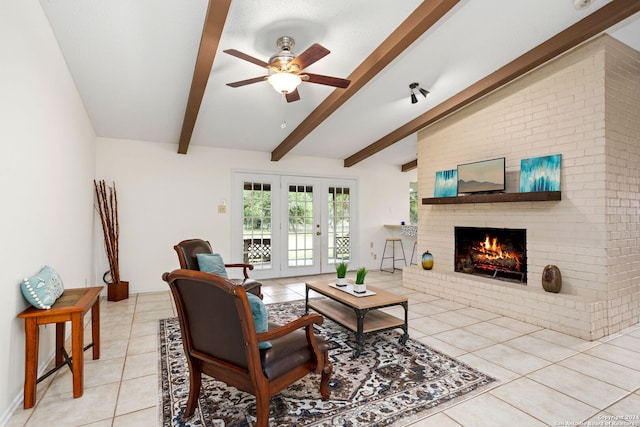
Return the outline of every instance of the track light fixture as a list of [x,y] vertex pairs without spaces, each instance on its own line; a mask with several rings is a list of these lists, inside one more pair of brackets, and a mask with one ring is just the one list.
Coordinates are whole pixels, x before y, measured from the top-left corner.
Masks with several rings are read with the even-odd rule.
[[429,95],[430,92],[424,89],[419,87],[419,83],[418,83],[413,82],[409,86],[411,93],[411,103],[414,104],[418,102],[418,99],[415,93],[416,88],[425,98]]

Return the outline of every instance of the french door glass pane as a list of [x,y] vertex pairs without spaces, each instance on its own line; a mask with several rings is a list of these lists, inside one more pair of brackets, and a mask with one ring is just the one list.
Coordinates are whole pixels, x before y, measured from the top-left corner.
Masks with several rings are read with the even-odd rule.
[[243,189],[243,262],[253,264],[255,269],[267,269],[272,267],[271,260],[272,216],[271,218],[272,206],[272,199],[271,184],[265,183],[244,182]]
[[290,185],[288,193],[288,241],[287,258],[289,267],[300,266],[308,266],[313,265],[313,246],[314,242],[313,235],[313,186],[306,185]]
[[350,189],[347,187],[329,187],[328,192],[328,222],[327,226],[328,238],[328,251],[327,258],[330,264],[334,264],[343,261],[350,261]]

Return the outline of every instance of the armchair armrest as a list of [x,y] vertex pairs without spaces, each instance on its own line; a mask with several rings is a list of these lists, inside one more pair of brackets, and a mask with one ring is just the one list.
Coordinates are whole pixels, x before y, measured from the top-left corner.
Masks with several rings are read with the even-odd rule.
[[282,337],[304,327],[312,327],[314,324],[321,325],[325,319],[320,314],[314,313],[312,314],[306,315],[296,319],[286,324],[270,330],[266,332],[256,334],[258,341],[267,341]]
[[236,263],[234,264],[225,264],[226,269],[227,268],[243,268],[243,274],[245,279],[248,279],[249,277],[247,270],[253,270],[254,266],[251,264],[240,263]]

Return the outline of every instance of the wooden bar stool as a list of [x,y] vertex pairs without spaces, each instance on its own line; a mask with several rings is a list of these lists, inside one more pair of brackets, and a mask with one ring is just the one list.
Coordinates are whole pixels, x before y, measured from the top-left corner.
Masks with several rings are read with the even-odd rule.
[[[406,267],[406,258],[401,238],[386,238],[385,245],[383,251],[380,268],[380,271],[384,271],[394,273],[396,269],[395,265],[395,261],[403,261]],[[392,259],[392,269],[383,269],[384,259]],[[399,243],[402,254],[401,258],[396,258],[396,243]],[[391,255],[386,257],[387,246],[391,242]]]

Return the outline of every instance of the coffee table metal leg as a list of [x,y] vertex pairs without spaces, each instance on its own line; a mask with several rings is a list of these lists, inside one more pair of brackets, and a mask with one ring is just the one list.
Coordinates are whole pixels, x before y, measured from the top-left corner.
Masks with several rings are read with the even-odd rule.
[[405,319],[404,324],[402,328],[404,332],[400,339],[400,342],[403,346],[407,341],[409,337],[408,328],[408,302],[404,302],[400,304],[404,309],[405,313]]
[[364,325],[364,318],[369,310],[368,309],[364,310],[354,309],[356,316],[357,321],[356,342],[356,348],[353,353],[353,357],[356,358],[361,354],[364,343],[364,331],[363,333]]
[[309,300],[309,287],[307,286],[305,286],[305,315],[308,315],[309,313],[309,308],[308,304]]

